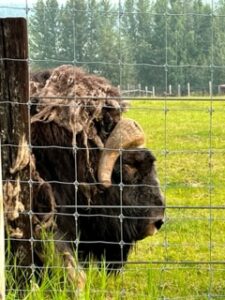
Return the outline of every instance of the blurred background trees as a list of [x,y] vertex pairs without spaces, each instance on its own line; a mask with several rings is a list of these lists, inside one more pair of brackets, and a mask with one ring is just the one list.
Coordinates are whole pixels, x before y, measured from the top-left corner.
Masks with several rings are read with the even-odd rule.
[[217,1],[216,7],[211,7],[208,1],[198,0],[183,1],[179,0],[122,0],[120,6],[116,3],[109,0],[68,0],[60,4],[55,0],[37,0],[32,10],[29,21],[30,43],[30,55],[32,62],[32,68],[36,70],[54,67],[63,63],[71,63],[85,68],[90,71],[107,77],[113,84],[120,85],[125,88],[129,85],[155,86],[162,93],[168,90],[168,85],[176,86],[179,84],[185,87],[189,81],[193,90],[203,92],[208,89],[208,82],[213,81],[214,88],[225,81],[225,71],[223,67],[225,60],[225,35],[224,31],[225,19],[225,1]]

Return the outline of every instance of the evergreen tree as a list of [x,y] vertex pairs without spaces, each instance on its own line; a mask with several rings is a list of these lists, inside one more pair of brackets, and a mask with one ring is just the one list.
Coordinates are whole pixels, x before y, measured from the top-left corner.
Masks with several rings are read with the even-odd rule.
[[59,6],[57,0],[46,0],[45,18],[46,18],[45,39],[47,51],[48,67],[53,67],[57,66],[61,64],[58,60],[59,60],[59,15],[60,11],[59,10]]
[[59,64],[57,61],[59,57],[58,54],[58,21],[59,9],[57,0],[47,0],[46,3],[42,0],[38,0],[34,7],[34,14],[31,19],[29,26],[30,32],[30,49],[31,57],[34,61],[34,67],[36,69],[53,67]]
[[120,58],[123,65],[122,70],[122,86],[126,89],[128,85],[135,85],[138,80],[138,76],[136,68],[136,57],[135,59],[137,40],[137,26],[136,15],[133,13],[136,8],[136,0],[126,0],[123,7],[123,12],[121,16],[120,23]]
[[66,63],[73,63],[75,59],[75,2],[74,0],[70,0],[66,2],[65,6],[62,6],[60,10],[59,19],[59,29],[60,27],[59,34],[59,55],[61,60]]
[[190,41],[188,37],[189,31],[186,27],[187,23],[186,22],[187,14],[186,16],[185,11],[190,9],[190,4],[183,6],[183,0],[170,0],[168,7],[168,12],[166,28],[167,32],[167,64],[168,62],[167,84],[176,87],[180,84],[182,88],[186,85],[185,80],[185,67],[187,63],[187,46]]
[[88,21],[87,2],[84,0],[75,0],[75,6],[74,4],[75,12],[75,56],[77,64],[82,65],[83,65],[86,59],[87,37],[88,39]]
[[[123,88],[130,84],[154,85],[161,92],[166,91],[166,86],[170,84],[174,86],[181,84],[184,88],[189,81],[194,89],[208,87],[208,82],[211,78],[211,63],[220,66],[225,57],[225,51],[223,46],[225,38],[224,29],[224,18],[211,16],[212,11],[209,5],[202,0],[190,0],[186,3],[182,0],[156,0],[152,3],[148,0],[124,0],[122,8],[112,5],[111,0],[68,0],[60,9],[57,0],[37,0],[30,23],[30,52],[36,68],[53,67],[62,63],[74,63],[79,66],[83,66],[92,72],[105,76],[115,84],[122,84]],[[221,83],[225,74],[224,68],[214,68],[214,83]],[[225,10],[224,2],[220,0],[216,6],[221,15]]]
[[137,46],[135,52],[135,60],[138,65],[137,69],[137,73],[139,82],[143,85],[148,85],[152,83],[151,68],[152,64],[154,64],[154,60],[153,45],[152,46],[153,40],[153,23],[152,8],[148,0],[138,0],[136,6],[136,26],[137,30],[136,35],[136,44]]
[[152,49],[152,56],[153,65],[151,75],[151,81],[154,86],[161,92],[165,91],[166,83],[166,78],[167,48],[167,42],[168,40],[166,35],[167,31],[166,32],[168,18],[165,14],[167,10],[167,0],[157,0],[153,8],[154,18],[153,30],[152,41],[153,48]]
[[98,13],[99,15],[97,24],[96,40],[97,52],[96,57],[97,55],[96,62],[96,72],[101,75],[111,80],[112,83],[116,84],[120,84],[120,74],[119,59],[120,51],[118,31],[118,23],[117,25],[118,17],[118,13],[115,13],[115,11],[111,4],[110,0],[102,0],[98,2],[99,8]]
[[88,24],[87,9],[87,5],[86,1],[82,0],[68,0],[65,5],[61,8],[60,17],[60,34],[59,32],[60,40],[60,55],[61,59],[67,62],[75,63],[78,65],[82,65],[85,60],[85,56],[87,40],[87,33],[88,29],[87,24]]
[[212,27],[212,19],[211,14],[212,12],[210,6],[207,4],[203,4],[203,0],[194,0],[193,4],[193,8],[196,13],[193,17],[193,29],[194,33],[193,50],[190,54],[190,57],[192,57],[192,64],[199,67],[194,68],[192,73],[190,77],[190,81],[193,87],[198,93],[207,89],[208,91],[208,83],[211,78],[211,72],[210,67],[211,63]]
[[217,92],[217,86],[225,83],[225,70],[224,66],[225,58],[225,33],[224,29],[225,23],[225,17],[221,17],[225,15],[225,4],[223,0],[219,0],[221,1],[218,1],[217,10],[220,17],[214,17],[213,20],[213,39],[212,52],[213,50],[212,57],[212,62],[215,66],[213,70],[213,81],[215,89],[215,92]]
[[[166,87],[166,79],[167,81],[167,86],[171,84],[176,87],[179,83],[184,89],[189,81],[192,85],[192,89],[201,90],[208,86],[208,82],[210,78],[208,66],[210,58],[211,36],[211,11],[209,5],[205,4],[200,0],[192,0],[184,3],[180,0],[171,0],[166,3],[162,0],[158,0],[155,4],[155,14],[156,12],[154,30],[154,43],[157,64],[159,65],[159,69],[156,78],[162,89],[163,85]],[[167,65],[163,70],[160,65],[167,63]]]
[[98,46],[98,40],[99,34],[98,34],[100,18],[98,1],[94,0],[89,0],[88,3],[88,16],[87,31],[86,50],[85,57],[86,63],[87,61],[86,67],[91,73],[96,72],[97,68],[98,70],[98,66],[96,63],[99,57],[98,52],[99,51]]
[[46,24],[45,11],[45,5],[43,0],[37,0],[37,1],[34,7],[34,14],[30,20],[29,27],[30,38],[29,41],[30,55],[31,59],[35,62],[33,62],[32,68],[39,68],[44,67],[46,63],[45,60],[48,56],[45,37]]

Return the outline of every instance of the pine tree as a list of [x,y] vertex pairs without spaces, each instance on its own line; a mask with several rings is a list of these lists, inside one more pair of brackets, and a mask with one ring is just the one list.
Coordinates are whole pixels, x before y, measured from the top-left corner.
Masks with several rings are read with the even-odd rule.
[[59,60],[59,10],[59,6],[57,0],[46,0],[46,6],[45,13],[47,22],[46,23],[45,35],[45,39],[47,50],[48,66],[50,67],[54,67],[61,64],[61,62],[56,60]]
[[138,65],[137,72],[139,81],[143,86],[148,85],[152,83],[152,76],[151,72],[152,68],[151,65],[154,64],[154,60],[153,45],[152,46],[153,40],[153,25],[152,8],[148,0],[137,0],[136,13],[137,13],[136,18],[137,23],[136,42],[135,60]]
[[157,0],[153,8],[154,18],[153,28],[152,41],[152,58],[153,66],[151,69],[151,80],[152,84],[160,91],[164,93],[166,85],[166,78],[167,48],[167,42],[168,40],[166,35],[167,31],[166,29],[168,18],[165,14],[167,10],[167,0]]
[[59,56],[61,60],[62,61],[66,63],[74,63],[75,59],[75,0],[70,0],[66,2],[65,6],[62,6],[60,10],[59,19]]
[[86,59],[86,49],[87,45],[88,29],[88,19],[87,6],[87,2],[84,0],[76,0],[74,5],[75,11],[75,24],[75,52],[75,56],[77,64],[83,65]]
[[59,32],[60,40],[60,47],[59,45],[60,52],[60,56],[63,61],[70,62],[80,66],[85,64],[86,56],[87,41],[88,27],[88,19],[87,2],[83,0],[68,0],[65,5],[61,7],[60,18],[60,34]]
[[185,68],[182,67],[187,64],[187,40],[189,44],[190,42],[187,36],[188,36],[189,32],[186,27],[186,21],[187,15],[184,13],[185,9],[189,9],[189,3],[184,4],[182,0],[171,0],[167,8],[168,12],[166,28],[167,32],[167,60],[168,66],[167,81],[168,86],[171,84],[174,88],[178,86],[178,84],[184,87],[186,83],[185,82]]
[[87,34],[85,59],[87,63],[86,67],[91,73],[96,72],[97,72],[99,66],[96,62],[98,61],[99,57],[99,26],[101,15],[100,17],[99,9],[99,5],[97,1],[95,0],[89,0],[88,3],[88,12],[87,19],[88,17],[87,30]]
[[58,58],[58,31],[59,27],[58,20],[59,9],[57,0],[47,0],[46,3],[42,0],[37,0],[37,1],[34,7],[34,14],[31,18],[29,29],[30,29],[30,49],[31,57],[34,61],[34,66],[32,67],[37,69],[53,67],[60,64],[60,62],[57,62]]
[[45,5],[43,0],[37,0],[37,1],[33,9],[34,9],[34,15],[31,17],[29,27],[30,38],[29,40],[30,56],[31,60],[33,60],[32,68],[35,69],[44,67],[46,63],[45,60],[48,57],[47,52],[45,36],[46,25],[45,10]]
[[120,76],[119,57],[120,49],[119,45],[118,24],[117,25],[118,18],[118,13],[115,13],[115,10],[112,6],[109,0],[103,0],[99,1],[99,8],[98,13],[99,15],[97,24],[96,41],[97,51],[96,68],[96,72],[105,77],[111,80],[112,83],[116,84],[120,84]]
[[223,84],[225,83],[225,70],[224,66],[225,58],[225,33],[224,29],[225,23],[225,18],[221,16],[225,15],[225,4],[223,0],[219,0],[217,6],[217,12],[220,16],[221,17],[214,17],[213,20],[213,33],[212,46],[211,44],[212,50],[212,64],[216,66],[214,67],[213,72],[213,80],[215,91],[216,93],[217,91],[218,85]]
[[120,58],[123,64],[122,75],[122,83],[124,88],[127,88],[128,85],[135,85],[137,82],[138,75],[136,71],[136,61],[135,57],[137,41],[137,26],[136,15],[133,13],[135,9],[136,5],[136,0],[126,0],[123,7],[123,12],[121,18],[120,27],[121,25],[120,31],[121,35],[120,46],[121,51]]

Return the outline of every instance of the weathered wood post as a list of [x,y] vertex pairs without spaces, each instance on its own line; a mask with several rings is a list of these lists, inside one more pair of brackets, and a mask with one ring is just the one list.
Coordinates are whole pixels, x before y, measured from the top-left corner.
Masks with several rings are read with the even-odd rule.
[[191,92],[190,83],[188,81],[187,86],[187,92],[189,98],[191,96]]
[[5,244],[4,225],[4,220],[3,201],[3,193],[2,174],[2,170],[1,151],[1,137],[0,139],[0,300],[5,300]]
[[[7,18],[5,19],[0,19],[0,98],[0,111],[1,115],[0,126],[0,133],[2,138],[3,154],[2,160],[3,166],[3,179],[6,179],[9,169],[15,160],[17,153],[17,146],[22,135],[25,134],[28,139],[28,106],[27,106],[29,98],[28,73],[28,50],[27,27],[26,20],[22,18]],[[9,146],[5,146],[6,143]]]
[[145,86],[145,95],[147,98],[148,94],[148,86]]
[[209,81],[209,95],[211,98],[213,93],[212,86],[212,81]]
[[179,83],[178,85],[178,97],[182,96],[181,95],[181,87]]
[[152,90],[152,96],[155,97],[155,87],[153,85]]
[[[27,25],[26,20],[22,18],[7,18],[5,19],[0,19],[0,116],[0,136],[2,144],[2,169],[3,189],[4,211],[7,228],[10,227],[10,237],[14,239],[12,249],[22,251],[23,259],[21,260],[21,264],[31,264],[29,257],[29,251],[23,251],[25,249],[29,249],[30,245],[29,239],[31,234],[30,223],[30,217],[25,212],[30,210],[30,189],[29,184],[30,174],[28,170],[22,172],[18,169],[11,171],[17,160],[19,151],[25,147],[25,141],[29,141],[29,124],[28,119],[29,111],[28,58],[28,48]],[[16,211],[16,204],[14,215],[10,210],[13,206],[9,208],[7,200],[10,198],[9,191],[15,188],[18,183],[20,186],[19,194],[23,195],[20,200],[24,202],[18,211]],[[22,236],[16,229],[20,227],[24,228],[24,232]],[[22,207],[25,209],[21,215]],[[21,242],[20,238],[24,239]],[[19,200],[14,199],[15,202]]]

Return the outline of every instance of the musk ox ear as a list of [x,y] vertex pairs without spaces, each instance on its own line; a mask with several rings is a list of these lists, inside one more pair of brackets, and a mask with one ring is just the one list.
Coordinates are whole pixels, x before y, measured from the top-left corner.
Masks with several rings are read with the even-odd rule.
[[[113,170],[112,178],[113,182],[114,183],[119,184],[121,181],[121,176],[122,178],[122,182],[125,184],[129,184],[133,182],[136,177],[137,172],[138,172],[137,168],[125,163],[122,164],[122,168],[120,165],[120,158],[118,158],[118,159]],[[122,177],[121,174],[121,169],[122,171]]]
[[123,183],[128,184],[133,183],[144,176],[145,176],[150,173],[154,165],[154,163],[156,159],[148,149],[146,149],[142,148],[142,149],[137,148],[135,149],[130,149],[127,151],[123,151],[122,158],[122,167],[120,157],[117,160],[113,170],[113,174],[112,178],[114,183],[118,184],[121,180],[121,169],[122,171],[122,177]]
[[145,174],[145,173],[149,173],[149,169],[150,171],[154,165],[154,163],[156,160],[155,156],[147,149],[143,149],[143,151],[136,152],[135,158],[136,160],[136,165],[140,173]]
[[150,171],[153,166],[156,159],[153,155],[148,149],[143,148],[141,149],[135,149],[131,150],[128,152],[123,152],[123,164],[128,165],[130,168],[134,170],[134,169],[139,173],[144,175]]
[[144,148],[138,148],[136,149],[129,149],[129,151],[124,151],[122,155],[122,157],[123,163],[128,164],[132,166],[134,166],[138,168],[139,165],[143,163],[149,166],[150,165],[152,165],[156,160],[156,158],[154,156],[148,149]]
[[156,160],[155,156],[147,149],[140,149],[140,151],[136,152],[136,154],[135,158],[138,164],[139,163],[144,163],[148,165],[152,165]]

